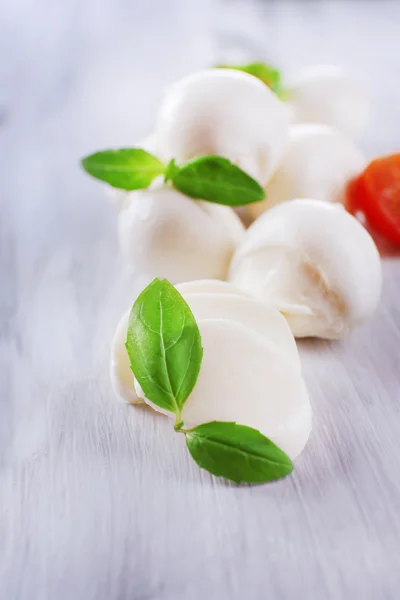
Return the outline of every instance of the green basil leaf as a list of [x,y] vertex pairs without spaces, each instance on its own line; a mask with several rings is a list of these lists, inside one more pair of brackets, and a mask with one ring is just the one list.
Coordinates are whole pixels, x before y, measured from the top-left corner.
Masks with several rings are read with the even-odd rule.
[[108,150],[97,152],[82,159],[81,163],[83,167],[90,175],[107,183],[116,188],[127,190],[134,190],[147,188],[157,176],[164,174],[166,167],[160,160],[143,149],[135,148],[126,148],[117,150]]
[[191,455],[200,467],[214,474],[236,482],[259,483],[271,481],[285,476],[292,472],[293,464],[289,457],[270,440],[262,434],[258,430],[231,422],[223,422],[213,421],[196,427],[186,432],[186,442]]
[[200,332],[195,319],[188,305],[178,291],[166,280],[154,279],[152,283],[143,290],[132,307],[129,319],[126,346],[133,374],[143,390],[145,397],[160,408],[175,413],[179,420],[182,407],[197,381],[203,354]]
[[168,164],[165,171],[164,180],[166,184],[169,181],[173,181],[174,177],[178,174],[179,168],[176,163],[174,158],[173,160],[172,158]]
[[268,86],[271,90],[278,94],[281,92],[281,72],[267,63],[259,62],[255,62],[244,65],[236,66],[222,65],[216,68],[225,68],[242,71],[255,76]]
[[174,187],[183,193],[191,197],[234,207],[241,206],[265,199],[265,190],[253,179],[238,167],[232,164],[228,159],[216,156],[205,156],[192,161],[179,168],[173,164],[168,176]]

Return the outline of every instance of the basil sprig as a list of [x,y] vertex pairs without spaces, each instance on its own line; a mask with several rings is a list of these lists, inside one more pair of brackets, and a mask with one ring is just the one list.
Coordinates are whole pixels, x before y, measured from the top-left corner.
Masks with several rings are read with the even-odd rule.
[[280,97],[283,93],[281,77],[281,72],[273,66],[263,62],[252,62],[252,63],[241,65],[219,65],[215,68],[221,68],[237,70],[250,74],[258,78],[274,92]]
[[203,353],[200,331],[191,310],[179,292],[166,280],[155,279],[139,296],[131,309],[127,334],[126,346],[133,374],[141,387],[146,398],[153,404],[175,415],[175,430],[184,434],[190,454],[200,467],[215,475],[237,482],[258,483],[268,482],[287,475],[294,469],[289,457],[270,440],[255,429],[232,422],[210,422],[186,429],[182,418],[184,405],[195,385],[200,371]]
[[117,150],[107,150],[95,153],[84,158],[81,163],[86,172],[94,177],[107,183],[114,187],[126,190],[135,190],[148,188],[153,181],[160,176],[164,177],[165,182],[170,182],[176,189],[193,198],[235,207],[242,206],[265,199],[265,192],[261,186],[245,172],[225,158],[214,156],[205,156],[189,162],[182,166],[178,166],[174,160],[167,165],[151,154],[139,148],[125,148]]

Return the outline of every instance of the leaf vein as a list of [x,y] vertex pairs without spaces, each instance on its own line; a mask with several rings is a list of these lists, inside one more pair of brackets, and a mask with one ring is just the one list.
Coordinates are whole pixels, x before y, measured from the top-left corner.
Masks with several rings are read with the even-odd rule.
[[173,392],[170,377],[168,366],[166,359],[166,354],[163,335],[162,331],[163,327],[163,311],[161,297],[161,292],[160,290],[159,298],[160,320],[160,329],[159,333],[161,345],[162,358],[167,376],[167,380],[169,385],[170,390],[170,394],[173,399],[176,409],[178,409],[176,398]]
[[225,447],[231,448],[246,456],[250,456],[254,458],[263,459],[268,462],[277,466],[281,466],[285,463],[278,462],[262,454],[257,453],[249,450],[245,450],[241,448],[236,445],[225,442],[219,441],[207,436],[200,436],[193,432],[191,432],[188,436],[197,437],[197,439],[206,440],[212,444]]

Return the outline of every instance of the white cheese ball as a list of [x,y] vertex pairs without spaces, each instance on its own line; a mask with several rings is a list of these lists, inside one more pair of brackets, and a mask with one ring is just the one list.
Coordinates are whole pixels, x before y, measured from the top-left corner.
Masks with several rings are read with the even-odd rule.
[[290,111],[265,84],[253,76],[236,70],[224,69],[210,69],[189,76],[174,84],[167,92],[160,110],[157,129],[157,144],[162,155],[174,158],[180,163],[184,163],[197,157],[207,155],[219,155],[227,158],[244,170],[263,185],[267,182],[281,157],[285,146],[290,118]]
[[[308,440],[312,426],[312,413],[307,391],[302,378],[299,357],[293,336],[283,316],[274,308],[249,296],[231,284],[215,281],[199,281],[181,284],[177,287],[190,307],[198,324],[202,339],[203,359],[198,380],[183,409],[181,416],[186,429],[212,420],[233,421],[256,428],[272,440],[293,459],[299,455]],[[130,370],[128,355],[125,346],[129,316],[129,310],[120,321],[112,344],[111,361],[111,377],[113,388],[119,397],[129,403],[145,402],[158,411],[175,420],[175,415],[152,404],[150,400],[144,397],[143,391]]]
[[194,200],[173,189],[164,186],[156,189],[130,192],[129,201],[120,212],[118,218],[118,229],[121,250],[126,259],[137,272],[153,277],[164,277],[173,283],[192,279],[207,278],[226,279],[229,263],[236,246],[242,240],[244,228],[239,218],[230,207]]
[[[235,286],[226,282],[215,280],[199,280],[180,284],[176,287],[190,307],[197,321],[201,319],[216,318],[227,319],[241,324],[258,333],[263,335],[268,343],[275,347],[277,352],[292,362],[294,368],[300,372],[300,364],[296,344],[288,326],[282,315],[274,308],[249,296]],[[118,325],[112,342],[110,371],[112,384],[116,395],[125,402],[134,404],[142,402],[135,392],[133,375],[131,371],[129,359],[125,346],[130,310],[128,310],[121,319]]]
[[293,111],[294,122],[301,123],[322,123],[331,126],[350,138],[357,139],[363,132],[367,123],[369,112],[369,104],[365,95],[356,82],[340,67],[329,65],[317,65],[303,69],[289,87],[287,92],[290,106]]
[[110,367],[110,376],[113,389],[118,399],[129,404],[143,404],[143,399],[138,397],[134,387],[134,377],[130,367],[130,360],[125,346],[129,321],[130,310],[128,310],[119,321],[111,344]]
[[315,200],[297,199],[279,205],[266,212],[247,231],[244,241],[238,248],[232,260],[230,271],[230,281],[247,292],[263,299],[280,310],[287,320],[295,337],[313,336],[334,339],[343,337],[367,321],[377,306],[381,290],[381,267],[379,255],[372,238],[362,225],[341,206]]
[[359,174],[366,165],[366,160],[361,152],[352,142],[338,131],[326,125],[310,124],[294,125],[290,129],[288,143],[283,157],[276,171],[266,188],[266,200],[248,205],[248,211],[254,218],[269,208],[282,202],[296,198],[314,198],[330,202],[343,202],[345,198],[346,187],[350,180]]
[[[263,336],[236,322],[222,319],[205,319],[198,322],[203,348],[203,359],[198,379],[194,388],[183,408],[181,417],[185,427],[190,428],[211,421],[232,421],[255,428],[270,439],[292,459],[296,458],[302,451],[310,435],[312,424],[312,413],[306,389],[300,373],[268,344]],[[137,395],[143,395],[140,386],[135,382]],[[161,412],[159,408],[153,405],[148,399],[144,398],[145,402]],[[173,418],[172,414],[164,413]]]

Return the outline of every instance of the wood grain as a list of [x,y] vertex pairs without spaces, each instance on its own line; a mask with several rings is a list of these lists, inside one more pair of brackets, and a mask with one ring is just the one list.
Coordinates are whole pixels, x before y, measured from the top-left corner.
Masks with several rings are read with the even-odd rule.
[[109,341],[121,312],[132,302],[140,282],[121,263],[117,249],[113,208],[104,200],[102,187],[80,173],[78,158],[93,149],[134,143],[151,130],[163,86],[187,72],[222,60],[266,56],[289,72],[314,61],[344,63],[369,90],[375,109],[364,147],[369,156],[399,149],[400,107],[400,5],[397,1],[311,2],[219,2],[212,0],[118,0],[45,1],[6,0],[0,5],[0,269],[1,275],[0,308],[0,598],[6,600],[226,600],[292,599],[379,600],[399,598],[400,579],[400,303],[400,260],[384,259],[384,293],[379,311],[365,328],[344,343],[302,342],[301,355],[315,413],[314,433],[293,477],[269,486],[238,488],[215,479],[197,468],[166,420],[143,409],[131,409],[115,402],[108,377]]

